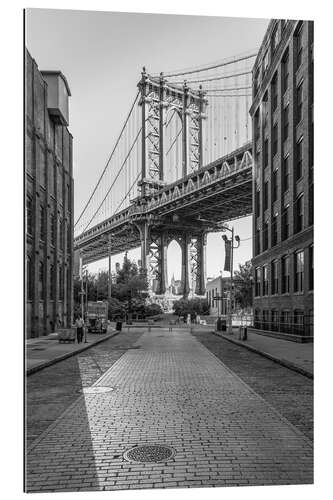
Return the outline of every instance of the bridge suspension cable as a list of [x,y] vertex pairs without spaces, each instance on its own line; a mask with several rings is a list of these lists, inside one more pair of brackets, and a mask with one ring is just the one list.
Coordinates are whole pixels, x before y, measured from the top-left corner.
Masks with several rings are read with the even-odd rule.
[[[249,52],[251,53],[232,57],[234,58],[229,58],[207,65],[191,68],[181,70],[173,72],[166,72],[162,75],[168,78],[171,77],[186,75],[189,74],[197,73],[223,67],[232,64],[246,60],[251,59],[257,56],[259,50],[254,50]],[[160,75],[151,75],[154,77],[158,77]]]
[[115,152],[119,144],[120,140],[127,125],[135,105],[136,105],[140,92],[138,92],[136,96],[128,114],[116,142],[114,147],[102,172],[89,198],[79,216],[74,225],[74,229],[75,228],[81,219],[90,203],[97,190],[98,186],[99,186],[106,171]]
[[[126,162],[130,155],[141,133],[142,128],[141,127],[139,131],[136,136],[136,137],[125,158],[114,180],[109,188],[106,193],[103,199],[95,211],[88,223],[83,230],[84,233],[87,230],[91,223],[95,218],[105,201],[112,189],[115,184],[115,183],[123,169],[126,164]],[[128,192],[127,192],[125,196],[125,200],[127,198]]]

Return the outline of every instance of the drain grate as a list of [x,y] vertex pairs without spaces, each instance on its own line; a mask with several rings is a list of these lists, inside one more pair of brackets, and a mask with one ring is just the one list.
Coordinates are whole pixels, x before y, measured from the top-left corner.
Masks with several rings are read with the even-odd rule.
[[80,390],[80,392],[84,393],[85,394],[101,394],[111,392],[115,390],[115,388],[114,387],[100,386],[96,386],[92,387],[87,387]]
[[171,447],[164,445],[140,445],[142,446],[137,446],[126,451],[123,456],[128,461],[139,463],[151,463],[162,462],[166,461],[170,459],[174,456],[175,452]]

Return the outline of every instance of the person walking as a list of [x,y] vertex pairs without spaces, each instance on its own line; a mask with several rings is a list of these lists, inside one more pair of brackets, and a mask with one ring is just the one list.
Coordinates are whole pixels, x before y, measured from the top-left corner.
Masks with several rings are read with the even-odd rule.
[[171,319],[169,322],[169,332],[172,332],[172,329],[173,323]]
[[76,321],[77,335],[77,341],[78,343],[82,343],[83,337],[83,332],[84,322],[81,316],[79,316]]

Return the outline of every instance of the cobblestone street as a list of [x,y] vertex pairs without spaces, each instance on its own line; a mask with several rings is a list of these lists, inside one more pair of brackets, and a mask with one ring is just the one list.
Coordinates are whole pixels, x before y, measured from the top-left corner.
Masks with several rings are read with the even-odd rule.
[[[122,334],[106,342],[94,367],[91,358],[87,365],[83,362],[89,351],[76,357],[82,378],[81,386],[112,387],[112,392],[79,395],[68,390],[67,410],[61,415],[49,415],[48,423],[53,422],[33,443],[28,451],[27,462],[27,491],[76,491],[166,487],[219,486],[312,483],[312,443],[273,407],[273,402],[264,400],[259,389],[256,393],[238,377],[237,370],[223,363],[186,330],[176,330],[171,333],[164,329],[155,329],[150,332]],[[158,444],[170,446],[175,453],[168,461],[156,463],[138,463],[124,458],[123,454],[132,447],[144,444],[151,445]],[[61,370],[62,364],[74,361],[67,360],[28,378],[28,386],[35,388],[35,405],[38,391],[36,378],[45,376],[48,370]],[[121,340],[128,342],[127,335],[134,341],[121,357],[110,353],[116,340],[122,345]],[[74,390],[79,391],[78,380]],[[57,400],[57,389],[53,395]]]

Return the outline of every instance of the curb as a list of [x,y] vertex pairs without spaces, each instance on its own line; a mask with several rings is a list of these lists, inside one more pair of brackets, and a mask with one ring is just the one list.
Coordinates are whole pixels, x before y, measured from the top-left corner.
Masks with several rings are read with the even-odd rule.
[[227,336],[219,334],[213,330],[212,332],[213,334],[230,342],[243,347],[249,350],[269,359],[272,361],[290,369],[299,373],[308,378],[312,379],[314,378],[313,373],[298,366],[293,363],[283,359],[281,359],[270,354],[260,350],[252,346],[243,343]]
[[26,377],[41,370],[52,365],[71,357],[86,350],[107,340],[119,334],[119,331],[115,331],[108,335],[91,343],[91,342],[87,345],[82,346],[81,348],[74,351],[68,352],[61,355],[55,358],[46,361],[37,365],[26,370]]

